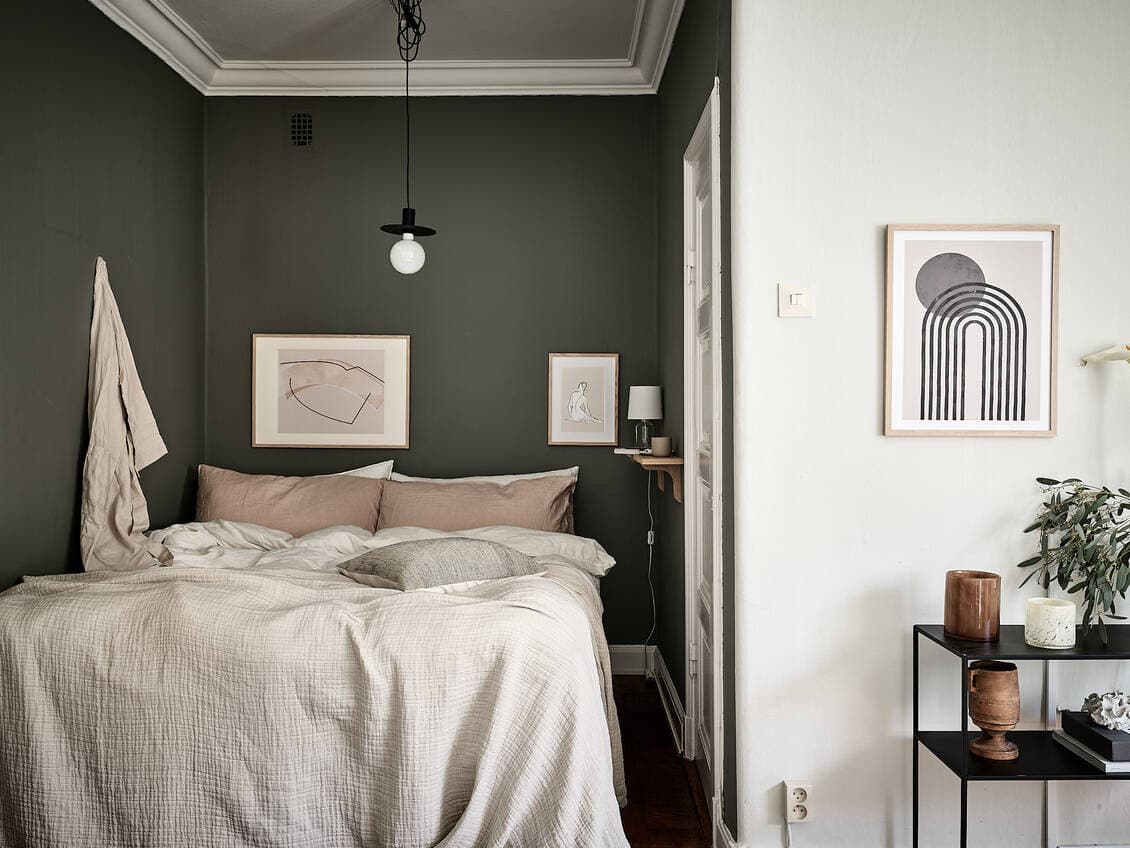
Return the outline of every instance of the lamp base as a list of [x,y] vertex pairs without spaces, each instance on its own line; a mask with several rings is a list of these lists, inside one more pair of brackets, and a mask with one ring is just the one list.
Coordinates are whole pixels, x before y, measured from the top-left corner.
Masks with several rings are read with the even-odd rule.
[[652,437],[654,434],[654,426],[651,421],[643,420],[637,423],[635,430],[636,447],[643,449],[650,449]]

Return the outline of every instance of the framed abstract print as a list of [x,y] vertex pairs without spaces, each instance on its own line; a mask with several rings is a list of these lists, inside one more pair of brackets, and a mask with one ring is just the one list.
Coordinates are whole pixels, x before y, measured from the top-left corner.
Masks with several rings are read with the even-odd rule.
[[1059,231],[1057,226],[982,226],[890,225],[887,232],[887,301],[885,434],[937,436],[1050,436],[1056,433],[1056,379]]
[[252,430],[254,447],[408,448],[409,444],[409,336],[257,334],[253,336]]

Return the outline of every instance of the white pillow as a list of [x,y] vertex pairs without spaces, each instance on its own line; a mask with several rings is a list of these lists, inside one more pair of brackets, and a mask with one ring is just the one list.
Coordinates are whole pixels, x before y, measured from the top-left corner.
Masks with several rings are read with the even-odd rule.
[[536,479],[548,477],[564,476],[571,477],[575,480],[579,477],[579,465],[570,468],[540,472],[512,475],[501,475],[479,476],[452,478],[436,478],[416,477],[392,472],[388,479],[398,482],[427,482],[439,484],[465,482],[487,482],[505,485],[518,480]]
[[355,476],[372,479],[390,479],[394,477],[392,472],[394,461],[390,460],[330,475],[318,475],[322,476]]
[[602,577],[616,564],[616,560],[594,539],[571,534],[542,531],[510,526],[495,526],[459,531],[459,535],[492,541],[505,545],[543,562],[559,557],[595,576]]

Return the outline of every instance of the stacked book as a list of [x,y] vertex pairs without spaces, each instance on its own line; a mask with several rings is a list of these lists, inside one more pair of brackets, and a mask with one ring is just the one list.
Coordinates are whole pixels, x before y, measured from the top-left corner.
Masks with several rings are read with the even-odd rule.
[[1052,732],[1055,741],[1102,771],[1109,774],[1130,773],[1130,733],[1109,729],[1094,723],[1089,714],[1082,711],[1062,711],[1061,716],[1061,728]]

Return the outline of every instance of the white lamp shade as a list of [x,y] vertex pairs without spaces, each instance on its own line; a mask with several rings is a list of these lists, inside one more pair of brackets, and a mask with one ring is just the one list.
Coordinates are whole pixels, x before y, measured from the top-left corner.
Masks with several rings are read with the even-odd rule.
[[641,420],[654,421],[663,419],[661,392],[661,386],[630,386],[627,419],[639,421]]

